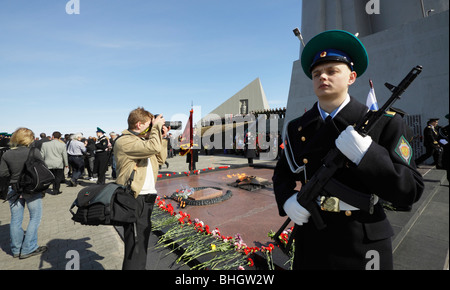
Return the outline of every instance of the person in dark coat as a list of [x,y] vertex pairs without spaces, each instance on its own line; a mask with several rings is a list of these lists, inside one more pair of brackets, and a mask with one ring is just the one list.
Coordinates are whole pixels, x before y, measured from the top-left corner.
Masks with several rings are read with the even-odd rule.
[[45,133],[41,133],[40,136],[41,139],[34,142],[34,146],[40,150],[41,150],[42,146],[42,144],[50,141],[50,140]]
[[[188,169],[189,171],[193,170],[192,171],[196,170],[196,163],[198,162],[199,154],[199,146],[197,140],[198,137],[197,136],[195,131],[194,129],[193,137],[193,141],[192,148],[186,155],[186,163],[188,163]],[[192,153],[192,157],[191,155]]]
[[[196,170],[196,164],[198,161],[199,150],[197,149],[191,149],[186,155],[186,163],[188,163],[188,170]],[[191,158],[191,154],[193,155]]]
[[87,169],[88,175],[90,181],[96,181],[96,175],[94,175],[95,152],[96,148],[95,141],[94,139],[90,137],[91,138],[85,139],[87,145],[85,146],[86,148],[86,153],[84,156],[84,160],[85,168]]
[[248,164],[249,166],[253,165],[253,159],[257,157],[256,150],[256,142],[255,137],[250,133],[252,132],[248,132],[245,138],[245,146],[244,150],[245,156],[248,160]]
[[426,153],[417,158],[415,162],[418,166],[422,163],[427,159],[432,156],[434,161],[433,165],[436,165],[436,168],[441,169],[442,167],[442,152],[443,150],[439,141],[440,137],[437,129],[439,118],[432,118],[427,122],[427,126],[424,130],[424,145],[426,149]]
[[[450,161],[449,154],[450,146],[449,142],[450,124],[446,124],[448,125],[441,129],[439,133],[440,133],[441,137],[440,143],[443,144],[442,165],[443,169],[445,169],[447,173],[447,182],[449,179]],[[448,122],[449,117],[448,113],[445,117]]]
[[93,169],[94,174],[97,174],[98,179],[96,184],[105,184],[105,176],[108,166],[108,157],[109,159],[108,146],[109,142],[106,136],[104,131],[97,126],[97,136],[98,138],[95,144],[95,150],[94,171]]
[[[401,116],[392,112],[387,112],[368,136],[363,137],[354,130],[353,125],[359,122],[368,111],[367,107],[359,102],[348,94],[348,89],[366,69],[368,65],[368,56],[363,44],[352,34],[338,29],[321,33],[312,39],[303,50],[301,60],[304,72],[313,82],[314,91],[319,100],[304,115],[289,122],[283,135],[285,149],[274,170],[273,181],[274,192],[280,216],[288,216],[296,224],[294,232],[295,246],[294,269],[393,269],[393,262],[391,237],[395,234],[379,201],[380,198],[401,206],[406,206],[418,201],[424,189],[422,176],[417,172],[409,140],[407,127]],[[316,202],[321,216],[327,226],[319,230],[311,219],[311,214],[297,202],[297,182],[306,183],[323,164],[322,160],[330,150],[336,147],[348,160],[345,167],[339,169],[333,177],[334,188],[327,187]],[[329,207],[330,202],[336,206]]]

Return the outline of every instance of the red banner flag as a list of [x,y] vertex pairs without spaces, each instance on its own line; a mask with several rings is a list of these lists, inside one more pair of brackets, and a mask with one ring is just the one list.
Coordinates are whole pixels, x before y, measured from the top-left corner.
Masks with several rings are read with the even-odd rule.
[[190,110],[190,115],[184,131],[181,137],[180,148],[180,152],[178,153],[182,156],[184,156],[190,152],[193,146],[193,109]]

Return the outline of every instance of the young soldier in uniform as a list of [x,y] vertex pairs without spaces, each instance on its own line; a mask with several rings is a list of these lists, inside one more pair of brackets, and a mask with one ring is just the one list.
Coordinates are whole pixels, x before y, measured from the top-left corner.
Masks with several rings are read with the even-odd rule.
[[[356,132],[353,127],[368,112],[368,108],[349,95],[347,90],[366,69],[368,65],[368,56],[363,44],[352,34],[338,29],[321,33],[312,39],[303,50],[301,60],[304,72],[311,79],[318,102],[302,116],[288,123],[284,136],[285,149],[282,158],[278,161],[273,177],[274,189],[280,215],[287,215],[296,223],[294,269],[366,269],[366,265],[378,269],[393,269],[391,238],[394,232],[379,202],[378,197],[400,206],[407,206],[418,200],[423,190],[422,176],[416,171],[405,123],[399,115],[387,112],[367,137],[363,137]],[[310,213],[297,202],[296,181],[307,182],[322,165],[322,160],[330,150],[336,146],[348,159],[347,165],[334,174],[333,190],[323,191],[323,198],[317,201],[317,207],[321,202],[334,201],[338,207],[330,208],[323,206],[320,214],[326,225],[326,229],[318,230],[310,217]],[[300,172],[302,168],[306,168],[306,172]],[[355,191],[359,198],[355,201]],[[335,198],[338,192],[341,198]]]

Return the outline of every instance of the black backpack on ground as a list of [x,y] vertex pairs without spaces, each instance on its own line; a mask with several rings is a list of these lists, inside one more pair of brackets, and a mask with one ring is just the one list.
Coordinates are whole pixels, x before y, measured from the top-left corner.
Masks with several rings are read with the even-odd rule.
[[26,161],[22,172],[19,179],[16,190],[20,193],[24,193],[31,194],[43,192],[48,189],[50,185],[54,182],[55,178],[53,174],[48,168],[44,161],[35,156],[40,151],[35,147],[31,147]]
[[[131,189],[131,183],[134,177],[134,170],[126,186],[119,185],[115,183],[110,183],[102,185],[93,185],[83,188],[79,193],[69,210],[72,214],[72,220],[83,225],[106,225],[121,226],[125,224],[135,223],[137,219],[136,216],[137,202]],[[76,214],[73,210],[74,207],[77,207]]]

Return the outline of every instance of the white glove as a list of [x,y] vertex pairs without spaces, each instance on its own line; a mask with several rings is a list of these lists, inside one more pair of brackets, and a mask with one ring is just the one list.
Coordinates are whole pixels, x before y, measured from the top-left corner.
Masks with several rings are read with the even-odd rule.
[[357,165],[358,165],[369,148],[372,143],[372,140],[370,136],[364,137],[357,133],[352,126],[348,126],[345,131],[342,132],[336,140],[335,143],[338,149],[350,160]]
[[303,225],[303,223],[307,223],[310,216],[310,213],[303,207],[298,203],[297,198],[298,193],[296,193],[288,199],[285,203],[283,207],[284,210],[292,221],[298,225]]

